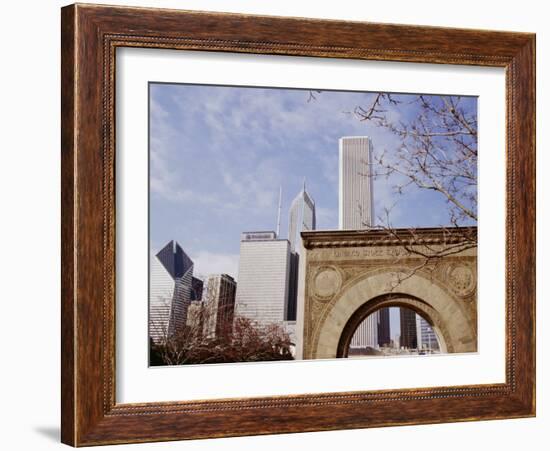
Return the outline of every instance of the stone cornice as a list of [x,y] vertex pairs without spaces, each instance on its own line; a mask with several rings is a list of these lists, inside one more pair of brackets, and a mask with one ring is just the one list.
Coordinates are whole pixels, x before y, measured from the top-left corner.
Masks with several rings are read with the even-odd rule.
[[318,248],[333,248],[355,246],[355,247],[370,246],[378,246],[382,245],[387,246],[409,244],[414,244],[419,245],[424,244],[428,245],[439,244],[454,244],[462,242],[471,242],[477,235],[477,227],[449,227],[447,228],[418,228],[414,229],[408,228],[393,229],[390,231],[382,229],[358,230],[322,230],[301,232],[304,246],[307,249]]

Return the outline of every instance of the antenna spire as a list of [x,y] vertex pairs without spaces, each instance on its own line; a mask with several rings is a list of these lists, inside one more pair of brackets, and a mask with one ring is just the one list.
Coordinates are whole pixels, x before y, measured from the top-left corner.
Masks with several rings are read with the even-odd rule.
[[281,208],[282,210],[282,186],[280,186],[279,193],[278,211],[277,218],[277,222],[276,235],[278,239],[280,232]]
[[303,182],[303,192],[307,191],[306,190],[306,178],[304,175]]

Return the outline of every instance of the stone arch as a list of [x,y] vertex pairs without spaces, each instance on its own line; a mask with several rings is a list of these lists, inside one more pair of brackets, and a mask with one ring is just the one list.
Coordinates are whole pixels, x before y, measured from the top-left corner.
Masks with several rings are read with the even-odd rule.
[[[477,337],[475,329],[459,300],[444,288],[417,272],[399,283],[398,290],[402,305],[424,314],[429,320],[443,339],[448,352],[472,352],[476,350]],[[321,359],[326,358],[336,358],[341,337],[344,329],[355,313],[361,309],[365,312],[376,310],[383,302],[392,300],[391,296],[398,294],[391,287],[395,281],[395,271],[390,271],[370,275],[357,279],[353,284],[348,284],[332,299],[330,309],[321,322],[313,331],[311,354],[307,358]]]
[[393,293],[380,296],[365,303],[355,311],[344,327],[341,334],[337,350],[337,357],[347,357],[351,341],[354,334],[361,322],[373,313],[382,308],[389,307],[403,307],[411,310],[423,317],[431,326],[438,338],[439,345],[442,352],[454,352],[453,346],[446,325],[442,320],[438,312],[433,309],[429,304],[419,299],[400,293]]

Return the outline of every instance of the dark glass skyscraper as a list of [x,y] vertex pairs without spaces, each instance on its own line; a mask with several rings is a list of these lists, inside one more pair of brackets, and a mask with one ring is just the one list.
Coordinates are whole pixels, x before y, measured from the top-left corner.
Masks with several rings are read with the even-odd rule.
[[416,314],[414,311],[407,308],[402,308],[401,306],[400,311],[400,346],[412,349],[416,349],[418,347],[418,343],[416,323]]
[[378,345],[381,347],[390,344],[391,339],[390,332],[390,308],[383,308],[379,310],[378,327]]

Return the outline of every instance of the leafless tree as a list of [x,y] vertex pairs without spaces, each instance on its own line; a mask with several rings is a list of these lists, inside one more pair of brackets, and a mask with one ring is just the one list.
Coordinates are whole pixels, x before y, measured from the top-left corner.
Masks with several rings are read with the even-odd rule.
[[478,136],[477,115],[463,108],[461,96],[429,96],[417,95],[410,103],[419,104],[418,113],[408,121],[402,120],[394,121],[389,118],[387,105],[398,106],[404,102],[388,94],[381,93],[376,95],[368,108],[356,106],[354,113],[359,120],[373,122],[379,127],[384,128],[399,138],[399,145],[393,149],[386,149],[376,156],[375,175],[388,177],[397,174],[401,181],[394,186],[397,193],[402,195],[409,185],[436,192],[443,196],[448,205],[449,223],[456,226],[477,221],[477,140]]
[[219,319],[213,320],[216,324],[212,328],[212,309],[205,307],[194,312],[193,319],[188,320],[186,326],[163,338],[156,343],[151,344],[152,361],[159,365],[172,365],[218,363],[287,360],[292,360],[292,344],[288,334],[280,324],[261,325],[247,318],[239,318],[233,319],[233,315],[226,314],[218,311]]
[[[459,96],[449,96],[415,95],[409,100],[386,93],[378,93],[370,96],[369,102],[363,106],[356,106],[352,113],[358,120],[370,123],[388,132],[396,138],[397,145],[375,153],[372,171],[365,171],[365,175],[372,173],[376,179],[392,180],[394,193],[398,196],[404,195],[411,188],[434,192],[441,196],[447,205],[448,223],[441,226],[453,240],[443,245],[433,246],[423,241],[415,228],[409,228],[406,233],[395,228],[391,219],[392,207],[386,207],[379,217],[377,226],[383,229],[409,253],[421,258],[417,266],[396,276],[396,285],[420,269],[433,270],[441,259],[477,246],[477,233],[475,228],[464,228],[460,226],[477,224],[477,176],[478,132],[477,113],[465,107],[463,98]],[[409,111],[402,117],[396,119],[396,112]]]

